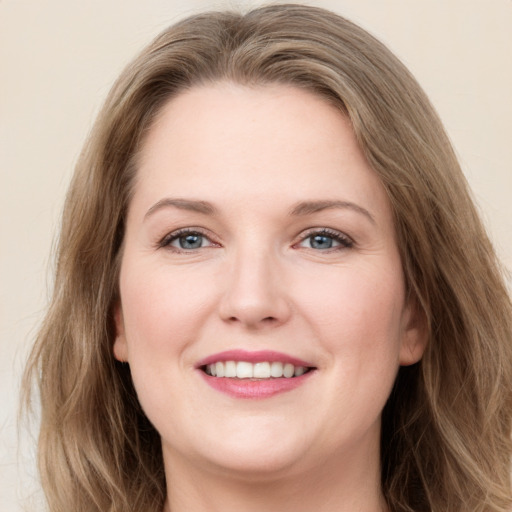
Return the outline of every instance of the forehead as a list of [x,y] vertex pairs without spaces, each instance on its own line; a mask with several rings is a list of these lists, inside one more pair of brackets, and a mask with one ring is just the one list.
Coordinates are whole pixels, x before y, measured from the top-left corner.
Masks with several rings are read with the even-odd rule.
[[270,202],[298,201],[312,199],[349,199],[389,209],[383,188],[379,180],[367,163],[356,141],[349,120],[334,106],[315,94],[292,86],[274,85],[250,87],[227,83],[221,83],[205,86],[195,87],[180,94],[165,105],[150,131],[141,152],[134,200],[143,196],[147,202],[166,194],[195,197],[214,202],[225,199],[244,201],[253,197],[263,198]]

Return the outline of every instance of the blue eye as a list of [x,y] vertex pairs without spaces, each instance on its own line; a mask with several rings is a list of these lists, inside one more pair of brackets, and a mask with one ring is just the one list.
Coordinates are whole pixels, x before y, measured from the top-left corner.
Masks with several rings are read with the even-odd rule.
[[336,242],[335,242],[332,237],[323,235],[316,235],[309,237],[310,243],[311,248],[318,249],[331,249]]
[[312,233],[304,238],[298,246],[323,251],[321,250],[326,250],[340,248],[340,249],[352,247],[353,243],[351,239],[341,233],[323,230],[321,231]]
[[158,246],[162,248],[168,248],[177,252],[184,251],[193,251],[199,249],[216,245],[215,243],[210,240],[207,236],[197,231],[187,229],[183,229],[166,235],[159,243]]
[[173,240],[170,244],[171,246],[178,247],[185,250],[197,249],[203,246],[204,237],[200,234],[196,233],[190,233],[178,237]]

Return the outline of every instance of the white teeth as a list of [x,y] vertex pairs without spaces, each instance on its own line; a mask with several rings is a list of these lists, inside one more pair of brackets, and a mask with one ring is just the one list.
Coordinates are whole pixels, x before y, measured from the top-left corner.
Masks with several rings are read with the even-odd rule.
[[246,379],[252,379],[287,378],[298,377],[307,372],[308,368],[301,366],[295,366],[291,363],[271,362],[264,362],[252,363],[241,361],[228,361],[224,362],[217,362],[206,366],[205,371],[209,376]]
[[283,364],[280,362],[272,362],[271,365],[271,376],[275,378],[279,378],[283,376]]
[[283,375],[285,378],[289,378],[293,376],[294,374],[294,367],[292,364],[288,363],[286,363],[283,368]]
[[256,378],[270,378],[271,374],[270,369],[270,363],[266,362],[262,362],[254,364],[253,373],[253,377]]
[[294,371],[294,375],[295,377],[300,376],[304,374],[306,370],[306,368],[301,366],[297,366],[299,367],[295,367]]
[[251,363],[247,362],[239,361],[236,365],[236,369],[237,377],[241,379],[248,378],[253,378],[253,366]]
[[215,364],[216,372],[216,376],[219,377],[224,377],[225,373],[225,370],[224,365],[222,362],[218,362]]
[[229,377],[233,378],[237,376],[236,363],[233,361],[228,361],[224,363],[225,367],[225,377]]

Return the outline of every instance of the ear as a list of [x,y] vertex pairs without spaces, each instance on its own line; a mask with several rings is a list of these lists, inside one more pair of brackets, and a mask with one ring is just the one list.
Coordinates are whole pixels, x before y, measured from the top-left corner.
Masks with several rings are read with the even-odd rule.
[[125,333],[124,322],[121,303],[117,302],[114,308],[115,336],[113,347],[114,356],[118,361],[123,362],[128,362],[128,351],[126,338]]
[[402,366],[408,366],[417,363],[422,357],[428,342],[428,332],[426,316],[419,306],[416,300],[411,299],[406,307],[404,311],[402,337],[399,358],[399,364]]

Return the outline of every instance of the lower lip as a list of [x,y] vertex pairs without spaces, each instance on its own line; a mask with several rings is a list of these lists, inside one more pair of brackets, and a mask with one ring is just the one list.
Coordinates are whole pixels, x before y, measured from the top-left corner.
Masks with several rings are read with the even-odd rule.
[[216,390],[235,398],[252,399],[262,399],[270,397],[293,390],[305,383],[315,371],[312,370],[300,376],[291,378],[249,379],[242,379],[221,377],[221,378],[210,376],[199,370],[207,384]]

